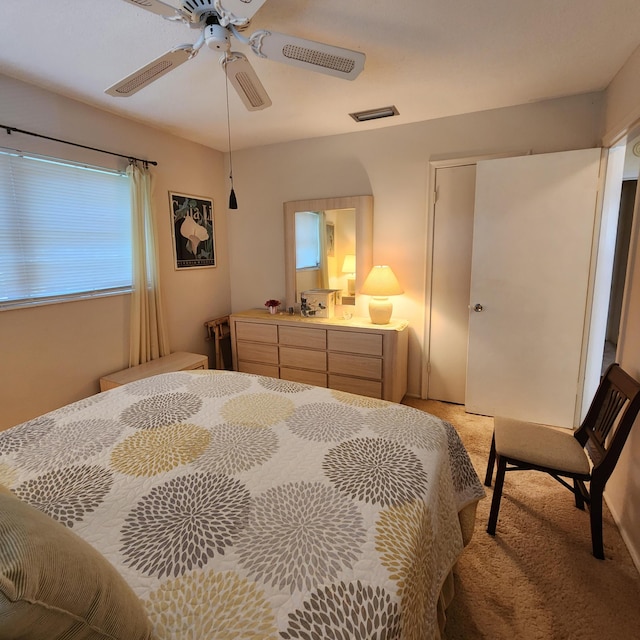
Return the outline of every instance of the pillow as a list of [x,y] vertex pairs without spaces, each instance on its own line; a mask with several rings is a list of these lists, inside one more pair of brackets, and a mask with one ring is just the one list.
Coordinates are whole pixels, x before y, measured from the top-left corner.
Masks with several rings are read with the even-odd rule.
[[0,488],[0,635],[3,640],[25,639],[34,640],[49,640],[56,638],[91,640],[106,639],[146,640],[151,638],[151,625],[139,599],[116,570],[99,552],[69,529],[48,516],[20,500],[7,490]]

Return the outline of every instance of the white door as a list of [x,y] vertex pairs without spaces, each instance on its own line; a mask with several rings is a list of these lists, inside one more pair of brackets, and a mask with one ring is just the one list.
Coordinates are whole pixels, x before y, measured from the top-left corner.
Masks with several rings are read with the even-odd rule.
[[488,415],[506,415],[527,420],[571,426],[576,422],[577,397],[586,309],[600,159],[600,149],[584,150],[484,161],[477,164],[467,370],[466,411]]
[[435,174],[436,199],[434,209],[429,352],[429,377],[428,398],[460,404],[465,404],[465,395],[470,291],[476,163],[468,165],[437,168]]

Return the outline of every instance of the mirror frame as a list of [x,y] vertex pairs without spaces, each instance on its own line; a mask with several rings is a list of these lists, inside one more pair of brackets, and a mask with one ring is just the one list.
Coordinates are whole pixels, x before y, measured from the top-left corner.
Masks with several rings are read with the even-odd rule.
[[321,211],[343,209],[355,209],[356,237],[356,297],[365,279],[373,265],[373,196],[369,195],[352,196],[284,202],[285,248],[285,281],[286,303],[287,307],[296,306],[295,229],[295,211]]

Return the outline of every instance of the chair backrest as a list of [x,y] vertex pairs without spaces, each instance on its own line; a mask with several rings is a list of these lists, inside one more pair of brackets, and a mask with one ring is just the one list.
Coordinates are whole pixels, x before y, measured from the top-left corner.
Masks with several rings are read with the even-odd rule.
[[640,384],[616,364],[612,364],[605,373],[597,390],[583,423],[575,433],[577,439],[587,451],[593,463],[592,479],[598,477],[605,483],[611,474],[616,464],[626,440],[640,410]]

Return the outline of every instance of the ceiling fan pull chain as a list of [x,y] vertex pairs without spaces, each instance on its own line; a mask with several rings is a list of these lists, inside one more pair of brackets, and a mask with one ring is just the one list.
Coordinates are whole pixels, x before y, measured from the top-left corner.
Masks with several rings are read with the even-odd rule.
[[[229,81],[227,69],[227,64],[223,65],[225,72],[225,92],[226,104],[227,118],[228,140],[229,156],[230,176],[229,174],[231,189],[229,199],[229,209],[235,210],[238,208],[236,195],[234,190],[233,177],[232,152],[231,145],[230,117],[229,102],[229,93],[228,89]],[[228,53],[225,53],[224,59],[228,62]]]

